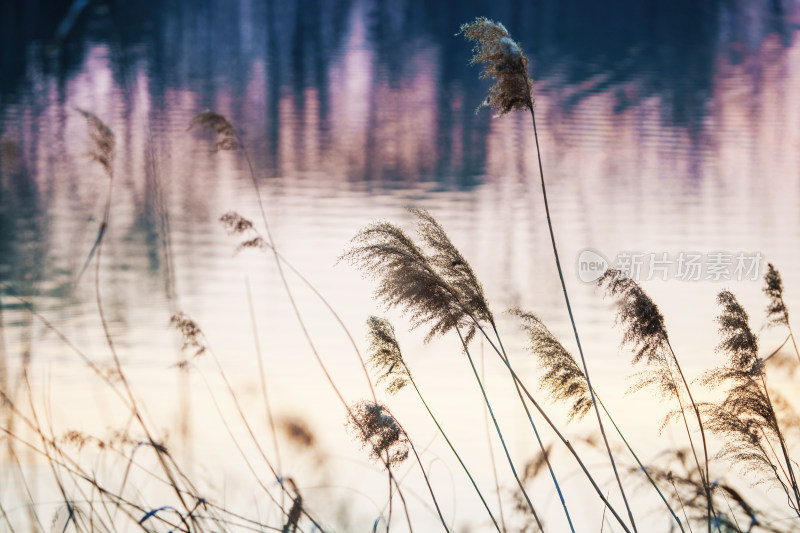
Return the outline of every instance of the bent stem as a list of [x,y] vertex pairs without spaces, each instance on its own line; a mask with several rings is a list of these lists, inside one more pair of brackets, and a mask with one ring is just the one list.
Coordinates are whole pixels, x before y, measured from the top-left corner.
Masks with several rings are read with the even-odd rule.
[[534,132],[542,190],[547,220],[554,256],[569,316],[588,387],[600,430],[616,480],[634,532],[637,530],[633,515],[623,488],[603,424],[591,383],[587,364],[582,349],[575,321],[573,315],[559,258],[548,203],[545,184],[541,154],[538,138],[533,102],[531,101],[528,106],[531,114]]
[[455,327],[474,374],[479,386],[486,405],[488,409],[507,459],[514,477],[539,528],[543,532],[543,527],[536,511],[518,475],[515,467],[511,458],[500,429],[490,404],[482,382],[475,366],[467,345],[461,332],[459,327]]

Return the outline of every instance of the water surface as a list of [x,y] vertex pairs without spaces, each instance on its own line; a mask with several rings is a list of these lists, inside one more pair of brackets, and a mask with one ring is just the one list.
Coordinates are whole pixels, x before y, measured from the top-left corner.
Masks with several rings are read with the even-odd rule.
[[[66,40],[52,42],[59,11],[3,15],[0,93],[0,271],[2,307],[0,385],[15,398],[25,398],[20,375],[27,370],[38,398],[51,406],[55,433],[77,427],[101,433],[120,424],[111,395],[87,370],[86,365],[14,297],[21,296],[95,362],[112,362],[96,305],[94,262],[75,284],[101,224],[110,179],[92,158],[88,123],[75,108],[93,112],[113,130],[117,142],[111,212],[100,264],[99,290],[113,341],[155,425],[165,430],[187,464],[210,487],[251,498],[253,482],[220,424],[201,374],[218,397],[230,400],[212,359],[198,359],[196,373],[182,374],[172,366],[184,356],[168,317],[181,310],[198,321],[264,439],[269,439],[257,369],[255,327],[275,411],[310,421],[328,458],[323,473],[301,454],[284,466],[322,508],[347,507],[354,528],[369,528],[385,498],[383,477],[344,430],[344,411],[313,358],[271,256],[254,250],[236,251],[240,238],[228,235],[217,219],[232,209],[260,224],[259,193],[279,252],[324,295],[363,350],[366,316],[387,313],[372,297],[374,284],[338,258],[358,229],[381,218],[414,229],[408,207],[426,208],[442,223],[482,280],[518,367],[535,384],[537,366],[525,350],[519,326],[502,311],[516,305],[537,313],[571,350],[574,344],[550,244],[529,114],[492,118],[489,110],[474,113],[489,86],[467,62],[471,45],[454,35],[460,24],[482,14],[504,22],[530,56],[540,145],[555,233],[577,322],[597,388],[649,458],[682,441],[678,428],[657,438],[658,414],[668,409],[645,393],[627,397],[630,353],[620,348],[612,301],[577,278],[577,255],[589,247],[613,261],[622,252],[678,256],[681,252],[761,254],[760,275],[772,261],[783,274],[790,306],[800,281],[800,46],[797,42],[800,7],[796,2],[613,2],[540,2],[535,6],[506,2],[191,2],[173,1],[159,7],[100,4],[88,8]],[[492,486],[481,400],[455,337],[422,343],[423,331],[407,332],[407,319],[392,311],[404,350],[423,391],[486,486]],[[691,376],[716,364],[716,292],[732,288],[760,328],[766,303],[758,280],[667,280],[642,280],[666,317],[668,329]],[[337,321],[300,279],[289,273],[288,284],[310,336],[348,402],[370,395],[356,356]],[[415,398],[407,392],[386,400],[418,442],[433,473],[447,512],[459,525],[482,519],[460,472]],[[536,453],[502,368],[485,346],[487,384],[506,418],[513,452],[522,462]],[[257,194],[242,152],[213,152],[213,137],[188,127],[193,116],[207,108],[224,114],[239,131],[254,165]],[[536,485],[548,498],[542,508],[554,531],[565,525],[547,479]],[[573,514],[583,530],[596,529],[603,508],[589,505]],[[566,490],[577,496],[588,490],[565,458]],[[782,342],[783,332],[768,329],[761,344],[767,352]],[[57,500],[45,475],[35,487],[44,502]],[[570,435],[587,435],[595,428],[590,419],[568,427]],[[2,496],[13,502],[19,483],[3,481]],[[424,509],[417,514],[422,525],[436,516]],[[510,490],[512,478],[502,469],[501,480]],[[348,524],[331,509],[331,523]],[[23,506],[7,505],[22,520]]]

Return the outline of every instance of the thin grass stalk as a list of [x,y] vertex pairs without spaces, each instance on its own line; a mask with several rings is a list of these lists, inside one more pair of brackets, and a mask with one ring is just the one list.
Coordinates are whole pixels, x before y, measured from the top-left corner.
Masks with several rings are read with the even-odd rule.
[[607,499],[597,484],[594,478],[572,445],[564,436],[533,396],[507,361],[503,358],[500,350],[492,341],[482,326],[471,316],[469,317],[477,324],[477,328],[481,333],[506,366],[513,378],[519,385],[525,395],[531,402],[543,418],[559,439],[570,452],[587,478],[594,489],[598,496],[609,509],[624,531],[630,533],[629,529],[621,517]]
[[461,333],[460,328],[456,328],[464,350],[479,386],[486,405],[488,409],[498,435],[513,475],[539,528],[540,531],[544,531],[543,527],[536,511],[518,475],[503,437],[482,382],[474,364],[467,345]]
[[[21,444],[27,449],[45,458],[54,465],[64,469],[77,478],[89,483],[97,488],[103,495],[144,513],[146,509],[102,487],[94,478],[84,471],[76,461],[70,457],[59,453],[62,460],[52,455],[48,450],[49,446],[58,451],[57,443],[45,436],[40,427],[23,414],[1,390],[0,393],[2,397],[25,425],[46,442],[45,448],[40,448],[4,427],[0,427],[1,431],[9,438]],[[34,514],[37,522],[41,529],[45,530],[39,521],[38,516]],[[133,520],[133,516],[123,505],[123,509]],[[32,496],[28,492],[29,500],[33,501]],[[174,527],[176,524],[167,524]],[[71,467],[66,463],[72,463]]]
[[[269,246],[273,253],[282,283],[303,330],[307,335],[305,326],[301,318],[293,296],[289,287],[281,264],[286,262],[289,267],[323,302],[344,329],[352,344],[355,349],[368,384],[373,399],[377,404],[377,398],[368,371],[355,342],[339,316],[333,309],[324,297],[293,267],[281,257],[277,250],[271,231],[252,162],[244,143],[237,130],[232,128],[237,141],[241,147],[247,162],[251,179],[254,189],[267,236]],[[319,357],[315,352],[315,356]]]
[[[93,156],[103,167],[109,179],[109,183],[105,205],[103,219],[97,238],[84,266],[84,270],[92,259],[92,254],[95,253],[95,297],[99,315],[106,341],[112,356],[117,373],[130,402],[131,407],[140,425],[150,441],[154,442],[148,426],[143,419],[132,391],[122,369],[121,363],[105,316],[100,288],[100,276],[102,251],[104,240],[110,221],[110,214],[115,180],[113,170],[115,141],[113,132],[94,115],[79,109],[78,111],[84,116],[93,128],[92,135],[96,145]],[[177,482],[162,455],[162,451],[157,449],[157,455],[165,473],[173,484],[176,495],[184,508],[188,513],[189,509],[178,487]],[[196,493],[190,482],[184,477],[185,481],[189,483],[190,488]]]
[[675,484],[674,479],[670,476],[670,481],[683,513],[687,524],[689,528],[690,533],[694,533],[691,527],[691,523],[688,518],[685,507]]
[[[492,443],[491,430],[489,424],[489,415],[485,405],[483,407],[483,414],[484,426],[492,471],[497,499],[500,521],[503,531],[507,530],[504,516],[502,499],[501,494],[496,462],[494,454],[494,448]],[[484,346],[482,341],[481,346],[481,377],[485,382],[485,376],[484,355],[483,350]]]
[[[772,415],[774,419],[775,429],[779,441],[786,466],[788,469],[788,474],[787,478],[790,482],[797,507],[795,509],[800,518],[800,492],[798,489],[798,484],[792,466],[792,461],[789,455],[788,449],[777,419],[777,416],[773,407],[772,411]],[[761,373],[761,380],[766,398],[770,406],[773,405],[767,388],[765,374]]]
[[423,476],[424,480],[431,495],[435,508],[444,528],[447,533],[451,533],[443,516],[430,482],[415,446],[402,425],[395,419],[402,432],[405,434],[412,451],[418,463]]
[[[277,471],[281,479],[283,478],[283,473],[280,450],[278,443],[276,426],[268,394],[262,352],[261,352],[257,326],[249,278],[246,278],[246,282],[248,305],[259,371],[261,389],[268,421],[271,430],[273,445],[276,461]],[[284,507],[284,500],[285,492],[281,491],[281,507]]]
[[426,410],[431,417],[438,430],[443,437],[471,482],[495,527],[499,533],[501,530],[486,501],[470,472],[445,432],[432,412],[420,392],[416,383],[412,377],[410,371],[408,371],[409,379],[412,385]]
[[[281,281],[302,331],[311,349],[327,380],[350,415],[351,412],[349,406],[335,384],[329,372],[323,362],[311,338],[287,281],[282,266],[281,258],[278,254],[268,221],[250,156],[237,130],[231,127],[237,141],[241,147],[247,162],[251,179],[255,190],[258,203],[270,247],[273,253]],[[392,473],[391,468],[387,459],[385,464],[391,482],[393,479],[399,495],[403,504],[409,528],[413,530],[404,497],[400,488]],[[359,353],[359,358],[367,378],[368,383],[374,399],[375,397],[374,389],[365,365]]]
[[798,350],[798,346],[794,335],[790,325],[789,324],[787,320],[787,327],[789,330],[789,335],[792,341],[794,349],[798,359],[798,362],[800,362],[800,350]]
[[[516,390],[532,428],[542,453],[549,472],[554,484],[571,531],[575,533],[575,531],[561,488],[557,480],[553,469],[549,459],[549,455],[546,451],[537,428],[534,422],[529,409],[516,380],[512,380]],[[492,327],[502,353],[502,357],[506,363],[510,366],[510,362],[507,355],[495,324],[492,324]]]
[[3,521],[7,524],[10,533],[16,533],[16,532],[7,514],[3,505],[2,506],[2,501],[0,501],[0,515],[3,519]]
[[[212,389],[210,385],[203,374],[198,373],[206,386],[213,404],[231,440],[241,456],[245,464],[250,471],[257,483],[265,493],[280,510],[284,515],[288,516],[288,512],[286,509],[283,501],[279,502],[262,480],[260,475],[256,471],[239,443],[235,438],[232,430],[216,398],[212,393]],[[267,459],[266,463],[271,472],[281,488],[281,494],[285,494],[287,490],[284,485],[280,480],[280,476],[271,463]],[[304,514],[323,532],[325,531],[318,525],[318,521],[311,517],[304,508]]]
[[685,532],[683,525],[661,490],[644,465],[640,460],[635,452],[632,448],[598,395],[596,395],[598,403],[601,407],[630,453],[639,466],[641,470],[645,475],[650,483],[654,488],[676,522],[681,531]]
[[767,356],[763,358],[764,362],[768,361],[769,360],[775,356],[788,342],[791,338],[793,340],[792,334],[790,333],[789,333],[781,344]]
[[759,428],[761,432],[761,436],[766,443],[775,459],[778,466],[775,469],[775,476],[785,493],[787,498],[787,502],[791,509],[797,513],[798,509],[792,501],[792,495],[790,492],[789,488],[781,477],[777,470],[779,468],[788,481],[789,477],[772,443],[768,438],[766,433],[763,428]]
[[536,146],[541,185],[548,226],[555,260],[568,312],[573,331],[590,393],[592,402],[597,418],[599,427],[615,477],[634,532],[637,531],[636,524],[621,481],[607,437],[591,383],[587,364],[582,349],[575,321],[573,315],[558,254],[548,203],[540,148],[539,144],[533,103],[531,101],[528,106],[531,114]]
[[690,388],[681,368],[674,351],[668,338],[665,337],[665,341],[668,347],[684,385],[696,416],[701,436],[703,448],[705,467],[705,475],[703,476],[701,471],[701,476],[704,482],[704,487],[706,492],[707,502],[708,531],[711,532],[713,518],[715,513],[714,512],[711,492],[709,470],[708,451],[704,428],[699,409],[693,398]]

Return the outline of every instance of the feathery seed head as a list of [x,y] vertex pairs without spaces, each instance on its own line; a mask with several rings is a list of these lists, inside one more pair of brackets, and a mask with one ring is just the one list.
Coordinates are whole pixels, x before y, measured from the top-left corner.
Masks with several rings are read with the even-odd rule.
[[765,285],[763,289],[764,293],[770,298],[770,302],[767,308],[767,315],[770,325],[774,325],[779,324],[784,325],[788,325],[788,310],[785,305],[782,294],[783,290],[783,286],[782,279],[779,272],[775,269],[772,263],[768,263],[768,271],[764,277]]
[[109,177],[113,179],[113,167],[115,152],[115,137],[112,130],[94,114],[79,108],[75,108],[86,120],[90,127],[90,135],[94,143],[94,148],[90,155],[95,160],[99,162]]
[[623,272],[615,269],[609,269],[597,281],[598,286],[606,286],[606,294],[618,297],[618,307],[617,322],[624,326],[623,345],[628,345],[635,350],[634,364],[645,358],[648,363],[663,359],[668,339],[663,316],[656,305],[637,283]]
[[528,60],[517,43],[511,39],[505,27],[484,17],[479,17],[474,22],[463,24],[458,34],[462,34],[469,40],[474,42],[473,55],[470,64],[484,63],[484,69],[481,74],[481,78],[493,78],[498,80],[489,90],[486,100],[478,107],[488,106],[496,110],[498,117],[514,110],[524,110],[533,106],[531,91],[533,83],[528,74]]
[[399,307],[410,316],[412,328],[426,325],[430,328],[425,341],[456,328],[466,329],[465,339],[468,343],[477,331],[476,321],[494,322],[483,294],[482,289],[471,268],[447,237],[440,225],[425,210],[411,210],[418,218],[420,238],[432,249],[432,255],[427,254],[398,227],[386,222],[375,223],[361,230],[351,241],[351,246],[340,258],[357,266],[367,274],[380,280],[375,295],[389,307]]
[[743,372],[753,376],[759,376],[763,371],[763,362],[758,355],[758,345],[757,338],[749,326],[748,315],[732,293],[725,289],[718,294],[717,301],[724,309],[717,319],[722,340],[716,350],[725,353],[729,356],[731,368],[739,372]]
[[182,337],[183,344],[181,350],[186,351],[191,349],[195,350],[193,356],[197,357],[203,354],[207,349],[203,333],[197,324],[189,316],[182,312],[173,315],[170,319],[170,325],[176,328]]
[[362,445],[369,448],[371,458],[387,462],[391,465],[395,465],[404,461],[409,456],[409,444],[407,436],[386,406],[369,401],[362,401],[351,407],[349,416],[348,425]]
[[190,130],[197,126],[204,128],[213,132],[217,135],[218,140],[214,146],[214,151],[225,150],[235,150],[239,148],[236,132],[232,125],[225,117],[210,110],[206,110],[192,118],[188,130]]
[[563,346],[538,317],[530,313],[523,312],[519,309],[512,309],[510,313],[522,319],[522,326],[528,334],[530,339],[530,349],[539,360],[539,365],[545,372],[540,381],[541,388],[548,390],[554,400],[572,401],[568,415],[568,421],[575,419],[580,419],[588,413],[592,406],[589,388],[584,374],[573,357]]
[[401,351],[395,335],[394,329],[389,321],[372,315],[367,321],[369,329],[369,337],[370,343],[368,364],[380,373],[377,379],[378,384],[383,381],[387,381],[386,390],[393,395],[407,385],[410,378],[410,373],[403,360]]

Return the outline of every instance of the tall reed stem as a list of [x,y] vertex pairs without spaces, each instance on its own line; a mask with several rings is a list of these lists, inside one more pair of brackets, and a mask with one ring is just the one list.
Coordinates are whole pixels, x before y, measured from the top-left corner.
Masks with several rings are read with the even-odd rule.
[[[512,379],[516,390],[533,430],[549,472],[553,481],[571,531],[575,533],[574,527],[560,486],[558,482],[546,451],[540,436],[519,386],[517,382]],[[502,358],[510,367],[510,363],[495,324],[492,324],[493,329],[502,353]]]
[[509,452],[486,393],[482,382],[475,366],[467,345],[459,328],[457,326],[456,330],[472,369],[497,432],[513,475],[540,530],[543,532],[543,527],[536,511],[517,473]]
[[696,416],[701,436],[703,448],[705,467],[705,472],[700,471],[703,479],[707,500],[707,510],[708,532],[711,533],[714,514],[709,474],[708,449],[703,425],[699,409],[694,399],[687,381],[679,364],[675,353],[668,338],[664,338],[684,385]]
[[436,418],[430,409],[424,398],[421,394],[416,383],[411,375],[410,370],[406,367],[409,380],[440,433],[443,437],[468,477],[473,487],[477,493],[495,527],[499,533],[501,530],[496,520],[485,499],[472,476],[469,470],[456,450]]
[[555,260],[568,312],[590,394],[599,427],[617,483],[625,505],[633,530],[637,531],[633,515],[623,488],[605,431],[600,413],[591,383],[587,364],[582,349],[576,325],[570,303],[558,254],[549,208],[544,177],[541,153],[538,138],[538,133],[536,125],[534,106],[532,102],[528,105],[531,115],[534,132],[543,198],[544,202],[548,226]]

